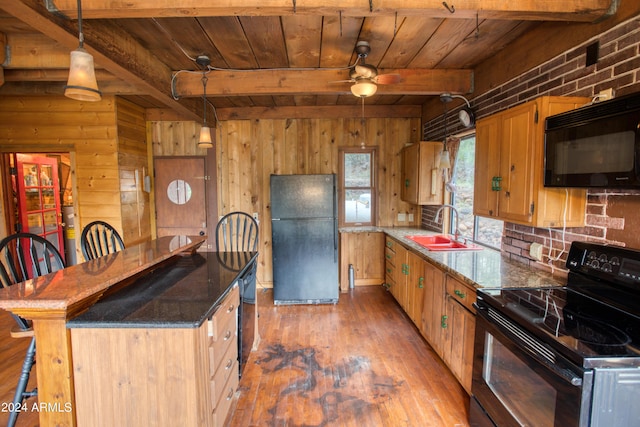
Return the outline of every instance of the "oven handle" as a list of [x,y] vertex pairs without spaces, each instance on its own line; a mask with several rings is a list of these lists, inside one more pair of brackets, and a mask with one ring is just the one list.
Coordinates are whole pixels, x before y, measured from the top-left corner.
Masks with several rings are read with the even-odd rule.
[[[486,322],[505,336],[508,334],[517,340],[515,342],[518,347],[525,349],[548,369],[558,375],[558,376],[572,385],[578,387],[582,387],[582,377],[569,369],[560,367],[549,360],[531,343],[538,344],[536,339],[532,337],[511,321],[505,318],[502,320],[506,323],[502,324],[488,316],[487,308],[474,303],[477,313],[482,321]],[[555,352],[553,357],[562,357]]]

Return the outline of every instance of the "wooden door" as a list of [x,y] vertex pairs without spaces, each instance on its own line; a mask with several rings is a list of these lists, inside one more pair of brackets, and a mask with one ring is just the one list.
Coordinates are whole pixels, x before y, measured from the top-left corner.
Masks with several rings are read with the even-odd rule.
[[53,243],[63,257],[65,253],[64,247],[61,212],[60,188],[57,159],[41,156],[22,154],[16,154],[18,208],[19,214],[20,231],[36,234],[43,237]]
[[408,307],[409,309],[408,314],[418,328],[420,328],[423,308],[424,294],[425,268],[426,262],[419,256],[409,251],[407,261],[409,271],[408,288]]
[[530,223],[532,219],[533,187],[533,165],[534,153],[535,117],[537,110],[537,103],[531,102],[511,109],[503,113],[500,129],[500,138],[501,144],[500,159],[502,182],[502,191],[500,191],[499,212],[500,217],[506,220],[510,220],[520,223]]
[[498,216],[498,198],[497,196],[498,188],[502,184],[495,179],[500,177],[500,157],[498,136],[499,134],[499,116],[495,115],[490,117],[479,120],[476,125],[475,173],[474,182],[474,202],[473,210],[475,215],[493,217]]
[[206,178],[205,157],[180,157],[178,158],[158,158],[154,159],[155,181],[156,218],[157,233],[158,237],[173,235],[205,235],[207,230],[206,199]]
[[406,202],[414,204],[417,204],[418,200],[418,193],[419,159],[419,154],[420,146],[418,142],[402,149],[401,156],[402,165],[401,170],[401,199]]
[[442,326],[444,311],[444,301],[445,297],[444,282],[444,273],[437,267],[425,261],[424,271],[425,277],[424,285],[425,285],[423,300],[424,301],[422,315],[422,330],[425,337],[437,354],[442,355],[442,340],[443,330]]

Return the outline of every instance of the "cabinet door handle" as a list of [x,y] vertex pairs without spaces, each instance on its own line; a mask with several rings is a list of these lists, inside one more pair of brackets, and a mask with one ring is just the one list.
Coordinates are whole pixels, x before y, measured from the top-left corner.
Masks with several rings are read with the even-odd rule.
[[390,254],[386,254],[386,258],[390,260],[391,258],[392,260],[392,256]]
[[230,359],[229,359],[225,367],[226,370],[230,369],[233,364],[233,361]]
[[421,276],[418,280],[418,288],[424,288],[424,278],[422,277]]
[[501,191],[501,185],[502,177],[498,176],[494,176],[493,178],[492,176],[491,190],[494,191]]
[[225,335],[224,338],[225,341],[229,339],[230,338],[232,334],[230,330],[228,330]]
[[466,294],[465,293],[461,291],[456,289],[457,290],[454,290],[455,295],[456,295],[460,298],[465,298],[466,296]]
[[441,326],[443,329],[448,327],[447,322],[448,316],[444,315],[441,318]]
[[233,304],[232,304],[228,307],[227,312],[230,313],[235,309],[235,305]]
[[410,181],[411,180],[407,179],[405,181],[405,186],[407,189],[410,185]]

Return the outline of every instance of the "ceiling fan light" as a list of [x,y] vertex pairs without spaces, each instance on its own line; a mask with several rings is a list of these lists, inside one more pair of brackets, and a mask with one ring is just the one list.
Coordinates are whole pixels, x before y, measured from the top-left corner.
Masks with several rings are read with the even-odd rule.
[[65,88],[64,96],[81,101],[101,101],[101,92],[98,88],[95,72],[93,56],[84,49],[80,47],[70,53],[70,70],[67,84]]
[[211,134],[210,128],[207,126],[202,126],[200,131],[200,135],[198,144],[198,148],[202,148],[206,149],[213,148],[213,144]]
[[362,98],[371,96],[375,94],[377,90],[377,85],[372,82],[368,80],[357,80],[351,87],[351,91],[356,97],[360,97]]

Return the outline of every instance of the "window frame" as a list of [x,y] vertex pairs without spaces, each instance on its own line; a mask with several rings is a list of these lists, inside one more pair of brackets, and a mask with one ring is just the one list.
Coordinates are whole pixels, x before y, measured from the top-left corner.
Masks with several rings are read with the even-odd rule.
[[[500,221],[503,223],[502,232],[500,242],[504,236],[504,221],[498,220],[494,218],[488,218],[479,216],[472,212],[473,220],[473,233],[471,236],[465,235],[461,235],[462,238],[470,238],[471,241],[480,245],[495,249],[500,250],[500,246],[496,247],[489,242],[482,240],[478,240],[479,234],[478,232],[479,228],[479,222],[480,218],[483,218],[491,220]],[[450,210],[448,218],[448,224],[446,224],[446,228],[451,235],[456,231],[453,229],[455,221],[453,210]],[[475,128],[472,131],[463,133],[455,136],[460,139],[461,144],[465,139],[469,139],[473,137],[475,142],[476,135]],[[456,193],[448,193],[449,203],[456,207],[457,209],[459,208],[456,204]],[[455,163],[452,167],[452,179],[455,172]],[[458,160],[456,156],[456,164]],[[475,167],[475,159],[474,161],[474,169]],[[476,185],[475,180],[473,185]]]
[[[339,148],[338,200],[339,227],[360,227],[375,226],[377,222],[378,212],[377,166],[377,147],[345,147]],[[350,154],[361,154],[369,152],[371,160],[370,168],[371,174],[369,187],[348,187],[345,184],[345,155]],[[370,222],[346,222],[346,216],[345,207],[346,201],[345,199],[347,190],[361,190],[365,188],[369,188],[371,196],[370,204],[371,214]]]

